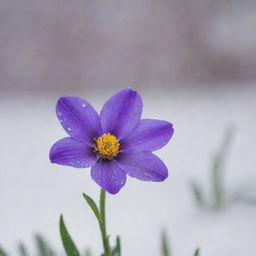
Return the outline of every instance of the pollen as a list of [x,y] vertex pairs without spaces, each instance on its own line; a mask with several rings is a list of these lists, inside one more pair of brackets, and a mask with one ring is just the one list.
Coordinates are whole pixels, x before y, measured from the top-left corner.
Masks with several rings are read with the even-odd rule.
[[94,139],[96,143],[95,148],[94,146],[94,151],[98,156],[99,157],[103,159],[106,159],[110,160],[117,156],[118,152],[119,154],[119,149],[120,145],[117,139],[114,135],[112,135],[109,133],[105,133],[100,137],[96,139]]

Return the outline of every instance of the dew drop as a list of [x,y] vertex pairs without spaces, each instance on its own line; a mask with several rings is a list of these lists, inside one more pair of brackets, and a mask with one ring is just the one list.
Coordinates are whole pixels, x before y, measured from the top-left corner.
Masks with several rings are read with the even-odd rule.
[[83,109],[85,106],[86,108],[86,104],[82,104]]

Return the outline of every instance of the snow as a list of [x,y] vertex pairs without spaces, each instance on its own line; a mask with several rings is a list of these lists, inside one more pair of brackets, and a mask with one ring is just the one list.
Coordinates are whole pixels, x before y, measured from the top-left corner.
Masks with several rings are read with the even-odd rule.
[[[173,138],[169,144],[157,153],[164,161],[170,170],[168,179],[163,183],[148,183],[129,178],[126,185],[118,195],[107,195],[107,216],[108,230],[111,235],[111,241],[115,240],[115,235],[120,234],[122,239],[123,255],[160,256],[160,237],[162,229],[167,230],[173,255],[191,255],[195,248],[200,246],[203,255],[212,256],[243,255],[256,255],[256,205],[231,200],[237,193],[256,198],[256,174],[255,169],[256,121],[255,117],[256,101],[256,89],[252,84],[234,87],[230,86],[223,88],[201,88],[190,90],[181,89],[172,91],[145,90],[142,94],[144,105],[143,117],[167,120],[174,124],[175,130]],[[58,98],[53,95],[22,95],[14,96],[1,94],[0,106],[1,126],[0,169],[0,244],[15,256],[17,242],[24,241],[33,250],[33,234],[40,232],[59,251],[63,250],[60,240],[58,228],[58,218],[63,213],[66,224],[80,250],[90,247],[95,255],[99,255],[102,249],[99,231],[96,221],[82,197],[83,192],[98,200],[99,188],[90,178],[89,169],[80,170],[51,164],[48,159],[49,149],[54,142],[66,135],[57,120],[54,107]],[[236,133],[225,171],[225,187],[227,194],[227,202],[223,210],[214,212],[197,208],[192,196],[189,184],[192,179],[197,181],[202,185],[206,195],[210,201],[210,170],[212,155],[220,147],[225,130],[228,125],[235,125]],[[112,95],[104,93],[98,98],[92,94],[88,100],[99,110],[105,99]],[[74,94],[86,98],[82,91]]]

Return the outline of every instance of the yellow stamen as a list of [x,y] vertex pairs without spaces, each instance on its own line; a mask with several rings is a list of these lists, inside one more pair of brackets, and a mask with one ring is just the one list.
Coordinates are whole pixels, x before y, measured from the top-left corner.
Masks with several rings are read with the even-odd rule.
[[113,158],[118,155],[120,145],[117,139],[114,135],[112,135],[109,133],[103,135],[97,139],[95,139],[96,144],[95,147],[95,153],[97,153],[99,157],[104,158],[102,159],[107,159],[111,160]]

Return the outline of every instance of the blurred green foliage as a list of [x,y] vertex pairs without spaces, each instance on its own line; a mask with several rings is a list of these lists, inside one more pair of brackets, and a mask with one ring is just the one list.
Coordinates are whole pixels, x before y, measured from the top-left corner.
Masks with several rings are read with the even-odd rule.
[[[162,232],[161,241],[161,256],[170,256],[172,255],[170,249],[170,247],[168,241],[166,232]],[[197,248],[194,253],[193,256],[200,256],[200,250],[201,249]]]
[[213,156],[212,164],[210,172],[211,176],[210,182],[212,193],[212,200],[207,202],[206,197],[204,193],[200,184],[196,181],[192,181],[191,186],[192,192],[194,196],[195,200],[199,207],[206,208],[216,209],[220,209],[225,203],[225,199],[224,178],[224,174],[225,166],[230,148],[232,142],[234,137],[234,127],[229,127],[225,133],[222,144],[220,148]]
[[[60,221],[60,225],[62,234],[61,235],[64,248],[66,253],[56,253],[45,239],[41,235],[37,234],[34,236],[36,248],[36,256],[73,256],[77,255],[86,256],[93,256],[90,249],[86,249],[84,253],[80,254],[74,244],[74,243],[69,234],[66,227],[62,215]],[[171,256],[170,247],[168,241],[167,236],[165,232],[163,232],[161,238],[161,256]],[[18,246],[18,256],[34,256],[35,254],[29,252],[24,244],[20,243]],[[120,237],[118,236],[116,240],[116,244],[112,251],[112,256],[121,256],[121,248]],[[0,247],[0,256],[10,256],[10,255]],[[192,256],[200,256],[200,250],[201,249],[197,248]]]
[[171,255],[167,239],[167,236],[165,232],[162,233],[161,242],[161,248],[162,256],[171,256]]
[[201,249],[197,248],[194,253],[194,256],[200,256],[200,250]]
[[7,256],[8,255],[0,246],[0,256]]
[[[18,255],[21,256],[28,256],[32,255],[41,256],[56,256],[61,254],[56,254],[49,244],[48,243],[41,235],[37,234],[34,236],[36,248],[36,254],[32,253],[31,254],[23,243],[19,243],[18,246]],[[4,252],[3,249],[0,249],[0,256],[9,256],[9,253]]]

